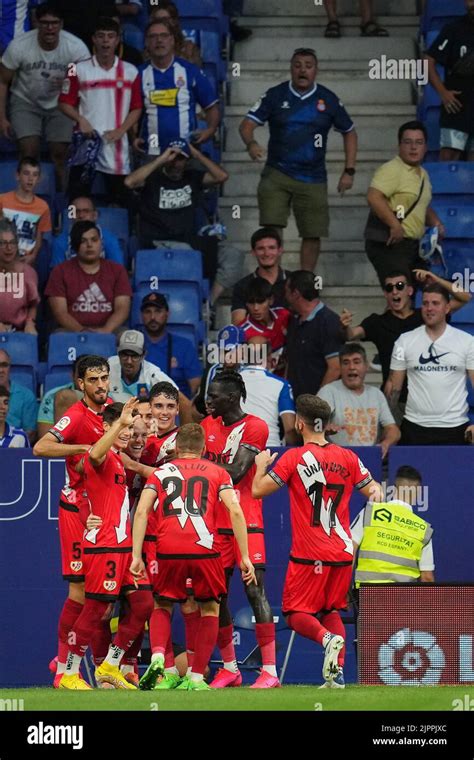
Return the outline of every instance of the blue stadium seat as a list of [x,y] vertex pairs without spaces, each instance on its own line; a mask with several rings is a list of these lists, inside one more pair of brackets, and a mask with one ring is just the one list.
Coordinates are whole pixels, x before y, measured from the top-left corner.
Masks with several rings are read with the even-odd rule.
[[[55,181],[54,164],[50,162],[41,162],[41,173],[40,180],[35,190],[35,194],[47,202],[52,210],[55,206],[56,185]],[[6,161],[1,163],[0,182],[0,194],[14,190],[17,184],[16,175],[18,161]]]
[[38,364],[38,341],[37,336],[16,332],[0,333],[0,349],[7,351],[11,359],[11,371],[12,379],[16,382],[27,387],[36,395],[36,367]]
[[474,162],[457,161],[457,162],[444,162],[424,163],[423,167],[428,172],[433,191],[433,195],[437,198],[449,200],[454,196],[461,196],[474,195]]
[[448,200],[439,199],[433,198],[432,206],[440,218],[446,229],[446,234],[447,242],[455,239],[474,240],[474,203],[465,202],[461,202],[456,199]]
[[0,137],[0,161],[3,163],[18,155],[18,148],[16,142],[4,137]]
[[460,327],[462,329],[459,325],[470,325],[474,327],[474,299],[471,299],[471,301],[463,306],[462,308],[454,312],[451,317],[451,324],[456,327]]
[[215,18],[220,19],[223,15],[222,0],[176,0],[176,5],[178,9],[180,18],[187,18],[191,17],[204,18]]
[[106,358],[116,354],[116,339],[114,335],[98,333],[64,333],[53,333],[49,338],[48,357],[48,373],[53,370],[59,368],[63,371],[68,369],[73,361],[80,355],[91,354],[102,356]]
[[449,277],[452,278],[453,274],[458,273],[464,274],[464,269],[467,268],[474,273],[474,243],[470,246],[465,245],[461,246],[455,246],[452,242],[448,241],[443,244],[443,252],[446,264],[448,268]]
[[201,284],[203,279],[202,256],[201,251],[191,250],[142,249],[137,251],[135,256],[134,285],[135,290],[142,287],[151,288],[150,277],[158,277],[158,282],[155,288],[161,291],[160,280],[173,281],[195,282]]
[[464,0],[426,0],[425,10],[421,22],[421,28],[424,35],[433,30],[441,30],[444,25],[456,19],[457,17],[465,15],[466,11]]
[[143,30],[134,24],[130,23],[122,24],[122,31],[124,42],[142,52],[144,48],[144,34]]
[[118,238],[123,250],[125,260],[127,259],[127,255],[129,235],[129,219],[127,210],[123,208],[109,207],[101,207],[97,206],[98,216],[98,223],[111,232]]
[[44,394],[55,388],[60,386],[69,384],[71,381],[71,371],[64,371],[56,370],[46,374],[44,381],[44,385],[43,392]]

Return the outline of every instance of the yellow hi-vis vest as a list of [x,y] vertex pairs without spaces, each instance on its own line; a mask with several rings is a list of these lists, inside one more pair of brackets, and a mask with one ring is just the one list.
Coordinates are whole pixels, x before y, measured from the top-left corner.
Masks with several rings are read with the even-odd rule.
[[395,502],[375,503],[366,506],[364,517],[364,534],[360,545],[355,576],[356,589],[363,583],[411,582],[420,577],[419,562],[423,548],[431,539],[433,530],[429,524],[407,508]]

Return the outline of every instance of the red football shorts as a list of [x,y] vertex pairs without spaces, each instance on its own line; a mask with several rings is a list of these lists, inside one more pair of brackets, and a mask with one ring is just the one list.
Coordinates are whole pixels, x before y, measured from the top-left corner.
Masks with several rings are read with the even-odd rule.
[[66,508],[60,504],[58,521],[61,553],[62,571],[63,579],[74,583],[84,582],[85,577],[84,573],[82,547],[82,541],[84,533],[84,526],[81,521],[79,515],[79,511],[74,511],[77,507]]
[[221,559],[216,553],[211,555],[202,555],[206,558],[196,558],[178,559],[158,557],[158,575],[154,584],[153,592],[160,598],[171,601],[186,602],[187,598],[188,579],[191,579],[195,600],[203,602],[213,600],[219,602],[222,595],[226,594],[225,574]]
[[157,574],[157,559],[156,561],[157,545],[156,536],[152,536],[147,534],[144,539],[142,550],[142,558],[145,564],[147,573],[152,583]]
[[[265,543],[264,534],[259,532],[250,532],[253,530],[248,528],[248,540],[249,556],[252,563],[256,569],[265,569],[266,559]],[[238,568],[240,567],[241,556],[237,541],[234,536],[234,549],[235,563]]]
[[215,551],[220,553],[221,561],[224,569],[233,569],[235,562],[234,539],[233,534],[224,534],[216,533],[214,541],[214,547]]
[[132,560],[131,548],[125,552],[109,552],[101,553],[86,547],[83,552],[85,576],[85,597],[108,602],[117,600],[121,592],[137,590],[151,590],[151,585],[148,577],[135,583],[129,570]]
[[[218,534],[214,544],[216,551],[220,552],[223,566],[227,570],[233,570],[235,566],[239,567],[240,563],[241,557],[237,541],[233,535],[224,535]],[[249,556],[256,569],[265,569],[266,557],[264,533],[248,532],[248,538]]]
[[311,614],[315,614],[323,610],[342,609],[347,608],[347,597],[350,586],[352,574],[352,565],[340,566],[322,565],[318,563],[308,564],[301,564],[290,560],[288,567],[283,590],[282,610],[285,615],[291,612],[305,612]]

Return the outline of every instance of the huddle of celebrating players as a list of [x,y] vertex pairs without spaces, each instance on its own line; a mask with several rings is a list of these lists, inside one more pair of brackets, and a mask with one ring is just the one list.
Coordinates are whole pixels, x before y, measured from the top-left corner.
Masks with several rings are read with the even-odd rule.
[[[79,690],[91,689],[80,673],[81,660],[90,646],[95,664],[95,681],[101,688],[204,690],[242,685],[234,648],[232,619],[227,600],[228,585],[235,565],[240,568],[246,594],[254,614],[256,637],[263,666],[252,688],[278,688],[273,614],[264,589],[265,551],[262,498],[285,485],[289,486],[292,535],[290,559],[283,594],[282,611],[290,628],[324,646],[323,686],[343,687],[344,629],[338,610],[345,607],[351,578],[353,552],[349,526],[349,499],[354,486],[374,502],[382,499],[382,490],[354,453],[327,442],[324,433],[332,411],[327,403],[309,394],[298,397],[296,425],[305,445],[287,450],[276,464],[267,449],[268,427],[262,419],[242,412],[240,400],[245,400],[245,386],[239,373],[224,369],[210,384],[206,400],[208,415],[200,424],[175,425],[179,410],[177,389],[164,381],[152,387],[148,404],[133,398],[121,405],[108,398],[109,366],[101,356],[85,356],[78,362],[78,382],[83,395],[35,446],[35,455],[66,458],[66,481],[60,496],[59,523],[63,578],[69,582],[69,592],[58,621],[58,655],[50,664],[56,688]],[[171,638],[171,618],[174,602],[180,603],[185,628],[186,659],[180,659]],[[150,635],[151,663],[139,681],[136,664],[146,625]],[[223,663],[209,686],[204,679],[216,643]],[[110,619],[116,602],[120,600],[119,627],[112,641]]]

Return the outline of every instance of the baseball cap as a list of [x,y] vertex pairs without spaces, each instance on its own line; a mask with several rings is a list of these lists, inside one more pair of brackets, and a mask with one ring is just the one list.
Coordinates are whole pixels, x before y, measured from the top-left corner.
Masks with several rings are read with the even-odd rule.
[[121,336],[118,347],[118,353],[125,351],[130,351],[140,355],[144,352],[144,335],[140,332],[136,330],[127,330]]
[[174,148],[180,151],[185,157],[190,158],[191,154],[188,142],[182,139],[171,140],[167,147],[168,148]]
[[220,330],[217,337],[218,346],[223,344],[225,349],[231,349],[246,342],[245,338],[245,334],[242,328],[234,325],[227,325]]
[[164,295],[155,292],[147,295],[143,298],[140,309],[142,310],[148,306],[154,306],[160,309],[163,308],[169,311],[169,306],[167,300]]

